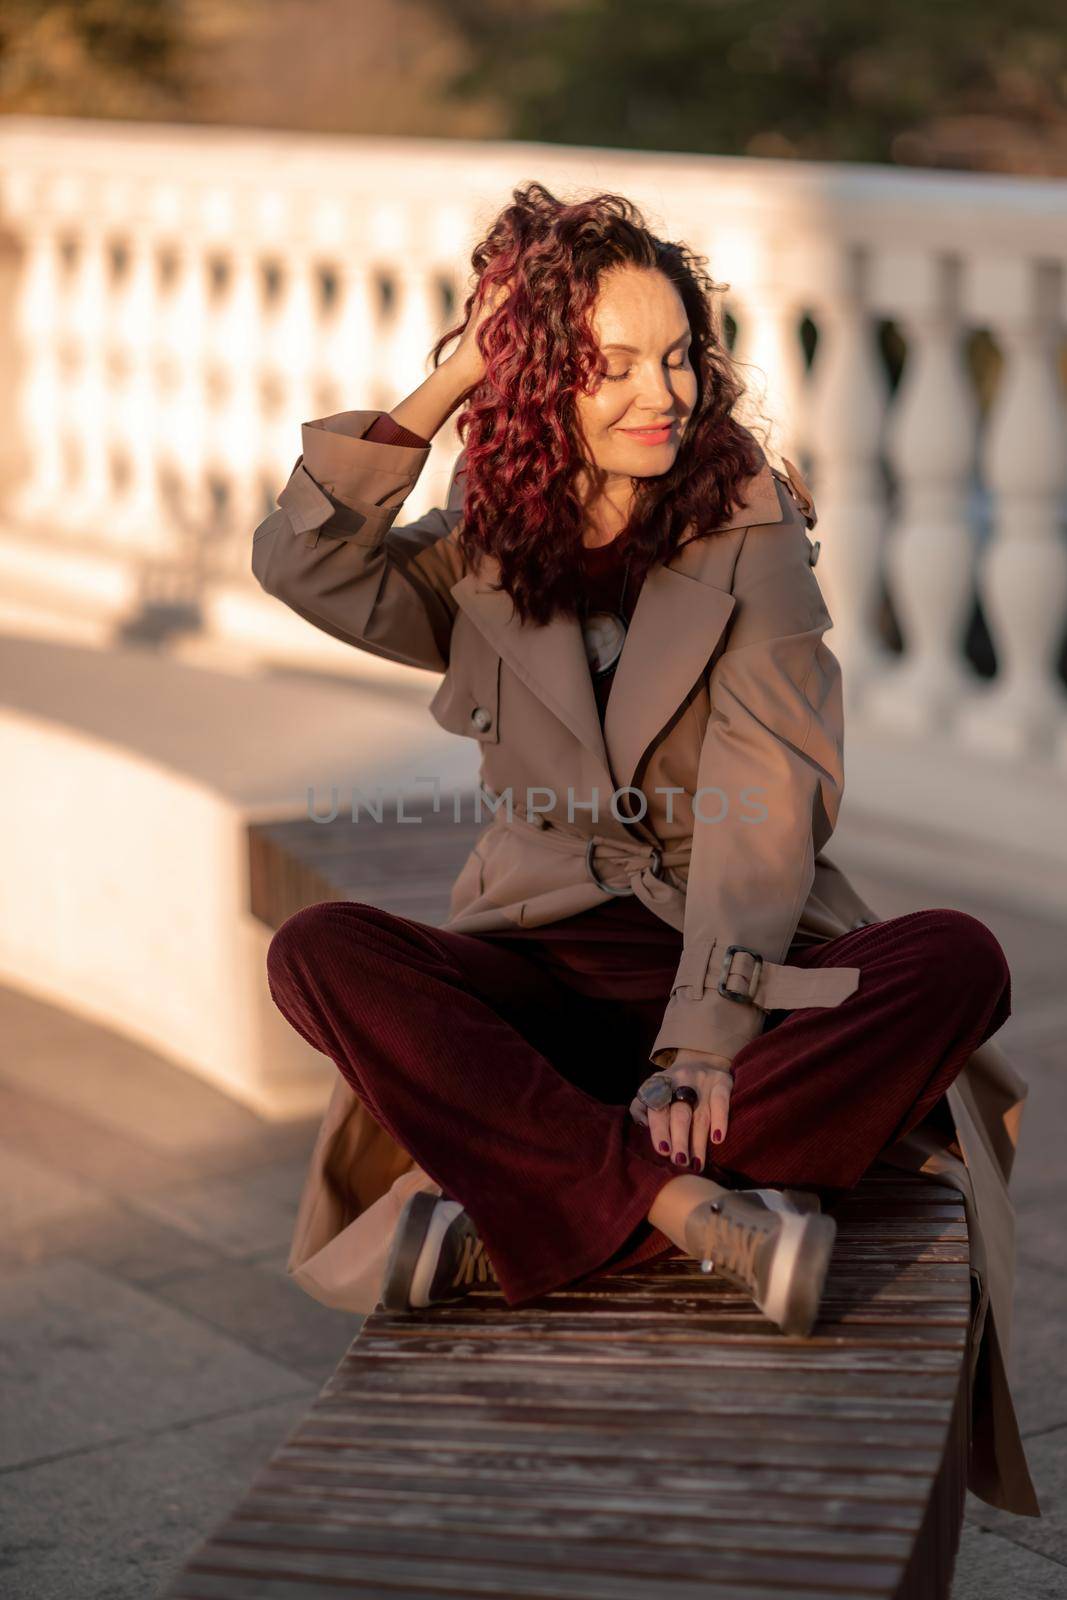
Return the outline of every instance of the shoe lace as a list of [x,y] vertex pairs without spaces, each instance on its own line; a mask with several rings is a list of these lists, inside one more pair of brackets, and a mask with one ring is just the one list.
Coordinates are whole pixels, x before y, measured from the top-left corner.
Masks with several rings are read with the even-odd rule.
[[474,1283],[497,1282],[496,1275],[481,1238],[466,1233],[462,1238],[461,1251],[453,1281],[453,1287],[469,1286]]
[[717,1264],[723,1269],[736,1274],[749,1283],[753,1280],[755,1272],[755,1256],[763,1237],[762,1231],[719,1210],[717,1203],[711,1202],[711,1208],[716,1216],[715,1255],[706,1257],[701,1264],[705,1271],[712,1272]]

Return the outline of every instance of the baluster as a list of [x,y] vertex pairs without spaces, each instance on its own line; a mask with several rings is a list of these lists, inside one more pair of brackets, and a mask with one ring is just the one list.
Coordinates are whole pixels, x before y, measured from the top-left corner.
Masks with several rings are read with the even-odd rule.
[[[395,280],[398,295],[393,334],[389,342],[390,386],[398,391],[398,397],[430,372],[429,351],[442,332],[440,295],[437,290],[435,274],[425,269],[414,269],[405,264],[396,271]],[[406,389],[401,387],[405,382],[404,374],[411,374],[412,378]]]
[[887,386],[877,351],[866,286],[866,257],[857,247],[841,253],[813,250],[808,259],[808,300],[816,312],[818,338],[812,375],[810,450],[821,545],[818,577],[835,624],[828,641],[843,667],[845,706],[855,706],[890,663],[890,653],[877,636],[875,625],[879,563],[885,518],[883,487],[879,466],[880,437],[886,410]]
[[979,563],[979,590],[997,659],[997,678],[964,714],[961,733],[970,747],[1003,757],[1067,755],[1067,700],[1055,668],[1067,607],[1067,550],[1061,525],[1067,480],[1067,433],[1063,390],[1056,365],[1062,328],[1063,271],[1052,262],[985,262],[974,286],[975,306],[993,331],[1006,360],[985,439],[984,464],[994,510],[991,537]]
[[62,429],[58,426],[65,383],[63,368],[63,313],[67,304],[59,258],[59,240],[51,218],[38,225],[28,216],[19,219],[24,243],[20,279],[16,290],[13,322],[21,375],[15,406],[28,473],[7,498],[5,508],[14,520],[36,525],[52,517],[62,502],[65,483]]
[[739,420],[756,429],[759,438],[767,430],[767,445],[773,458],[779,463],[783,455],[797,462],[806,448],[805,409],[806,375],[799,333],[800,310],[791,292],[783,285],[762,274],[737,287],[738,335],[734,353],[738,360],[754,368],[740,372],[747,386],[745,401],[738,411]]
[[172,262],[172,276],[160,297],[157,320],[157,349],[164,380],[161,398],[157,467],[165,475],[164,508],[161,518],[169,547],[177,550],[186,549],[205,513],[203,491],[206,453],[211,437],[211,417],[207,383],[210,347],[207,261],[201,241],[170,241],[165,249]]
[[977,407],[963,358],[959,263],[948,257],[892,253],[880,257],[876,273],[887,303],[895,309],[907,342],[907,359],[888,423],[889,456],[900,480],[898,528],[886,544],[885,562],[891,596],[904,638],[905,655],[872,685],[863,710],[881,725],[915,733],[947,728],[977,684],[974,672],[964,666],[964,634],[971,607],[974,543],[967,513],[976,446]]
[[376,355],[377,326],[374,297],[370,274],[366,261],[352,261],[347,254],[338,267],[337,311],[329,326],[329,336],[324,342],[322,361],[324,372],[332,381],[342,397],[340,409],[368,409],[371,403],[369,399],[374,378],[381,367]]
[[109,519],[108,533],[130,547],[157,556],[168,549],[168,532],[157,472],[158,395],[153,346],[157,306],[156,258],[153,240],[140,235],[126,241],[127,265],[110,293],[103,341],[109,366],[110,408],[109,422],[113,449],[121,453],[127,476]]
[[320,330],[312,260],[305,255],[293,251],[284,258],[284,279],[281,308],[271,330],[271,348],[276,370],[282,380],[285,394],[282,410],[297,427],[296,439],[299,446],[299,425],[316,416],[315,386]]
[[105,365],[104,329],[107,321],[108,283],[106,240],[98,225],[82,223],[68,307],[67,324],[77,359],[77,371],[65,390],[65,405],[61,410],[62,424],[78,438],[80,457],[78,481],[66,487],[62,515],[64,528],[84,531],[95,536],[108,535],[117,502],[110,455],[111,437],[109,419],[111,392]]
[[[229,288],[216,316],[211,354],[213,371],[220,388],[201,471],[199,489],[200,518],[194,536],[198,567],[206,574],[247,570],[249,530],[261,519],[261,504],[258,471],[261,442],[260,412],[262,403],[261,366],[263,324],[262,289],[258,252],[252,247],[237,243],[228,250]],[[226,505],[221,509],[210,492],[210,478],[225,485]],[[282,330],[283,349],[298,336],[294,325]],[[293,376],[300,385],[299,371]]]

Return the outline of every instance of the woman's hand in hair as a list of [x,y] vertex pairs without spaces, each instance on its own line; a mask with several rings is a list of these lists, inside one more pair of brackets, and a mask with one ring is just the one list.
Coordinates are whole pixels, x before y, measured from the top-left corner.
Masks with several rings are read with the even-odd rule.
[[469,319],[463,330],[456,348],[447,359],[449,364],[462,371],[470,388],[476,387],[483,379],[485,372],[484,358],[478,346],[478,333],[488,318],[495,313],[510,294],[511,280],[486,286],[483,278],[479,283]]
[[662,1070],[675,1087],[691,1085],[698,1093],[698,1104],[692,1108],[683,1101],[677,1101],[660,1111],[649,1110],[636,1096],[630,1106],[630,1114],[637,1123],[648,1127],[653,1148],[680,1171],[699,1172],[706,1166],[708,1145],[718,1146],[726,1137],[733,1080],[730,1060],[722,1056],[680,1047],[670,1067]]

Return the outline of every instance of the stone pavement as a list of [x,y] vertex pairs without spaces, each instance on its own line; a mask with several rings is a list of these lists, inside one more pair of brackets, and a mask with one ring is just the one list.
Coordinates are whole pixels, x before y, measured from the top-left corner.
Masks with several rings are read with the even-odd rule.
[[[309,1405],[357,1331],[358,1318],[320,1306],[288,1281],[284,1266],[295,1208],[316,1123],[268,1125],[188,1074],[121,1038],[19,994],[0,989],[0,1193],[6,1224],[0,1236],[0,1307],[5,1393],[0,1459],[4,1508],[0,1592],[25,1600],[147,1600],[224,1514]],[[1067,1298],[1065,1234],[1067,1103],[1064,1038],[1067,1027],[1067,928],[925,885],[885,884],[835,854],[880,915],[891,916],[924,906],[953,905],[980,917],[999,935],[1013,971],[1014,1015],[998,1037],[1031,1085],[1014,1185],[1019,1212],[1019,1260],[1013,1364],[1021,1420],[1044,1517],[1024,1520],[994,1512],[970,1496],[952,1600],[995,1600],[1022,1592],[1033,1600],[1067,1598],[1067,1351],[1062,1318]]]

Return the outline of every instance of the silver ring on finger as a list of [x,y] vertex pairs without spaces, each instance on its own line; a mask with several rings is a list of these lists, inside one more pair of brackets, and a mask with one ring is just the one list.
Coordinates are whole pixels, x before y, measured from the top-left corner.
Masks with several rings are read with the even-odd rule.
[[699,1102],[699,1096],[697,1091],[694,1087],[686,1085],[675,1086],[670,1102],[682,1102],[688,1105],[691,1109],[695,1109]]
[[650,1110],[657,1111],[665,1109],[671,1102],[672,1081],[665,1073],[656,1073],[647,1078],[637,1089],[637,1099]]

